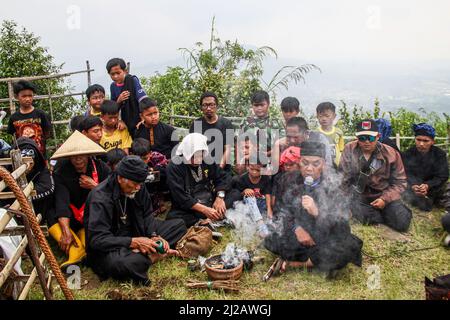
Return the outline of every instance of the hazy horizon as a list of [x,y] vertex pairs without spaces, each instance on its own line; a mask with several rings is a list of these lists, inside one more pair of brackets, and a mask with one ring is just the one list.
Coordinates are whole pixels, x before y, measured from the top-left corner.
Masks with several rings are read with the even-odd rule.
[[[279,98],[289,95],[298,97],[305,109],[310,109],[322,101],[338,102],[342,99],[351,105],[356,104],[370,107],[377,97],[386,109],[404,107],[415,109],[422,107],[432,110],[443,111],[450,109],[450,42],[443,40],[450,38],[450,21],[447,14],[450,10],[450,1],[438,0],[431,3],[421,0],[408,1],[400,0],[393,2],[385,0],[361,1],[356,0],[330,1],[263,1],[227,2],[194,0],[187,2],[179,0],[167,1],[135,1],[127,8],[122,1],[90,1],[45,0],[26,3],[5,2],[0,13],[0,20],[10,19],[41,37],[41,45],[47,47],[57,63],[65,63],[63,71],[83,70],[87,59],[95,70],[91,78],[108,89],[110,81],[105,69],[108,58],[119,56],[131,62],[131,72],[139,76],[150,76],[157,71],[164,72],[167,66],[183,64],[179,47],[193,47],[196,42],[208,42],[212,18],[216,19],[216,30],[221,40],[236,40],[248,47],[271,46],[278,52],[279,60],[268,59],[265,64],[265,77],[269,77],[280,67],[287,64],[314,63],[322,69],[322,73],[312,72],[306,76],[306,84],[291,84],[289,90],[277,92]],[[71,81],[78,91],[86,88],[86,78],[77,75]]]

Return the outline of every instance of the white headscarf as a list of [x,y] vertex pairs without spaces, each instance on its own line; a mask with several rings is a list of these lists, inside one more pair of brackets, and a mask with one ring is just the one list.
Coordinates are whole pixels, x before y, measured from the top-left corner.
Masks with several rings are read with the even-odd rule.
[[204,151],[204,155],[206,156],[208,152],[207,137],[199,133],[191,133],[186,136],[178,146],[176,151],[176,155],[180,156],[182,155],[186,161],[190,162],[193,155],[198,151]]

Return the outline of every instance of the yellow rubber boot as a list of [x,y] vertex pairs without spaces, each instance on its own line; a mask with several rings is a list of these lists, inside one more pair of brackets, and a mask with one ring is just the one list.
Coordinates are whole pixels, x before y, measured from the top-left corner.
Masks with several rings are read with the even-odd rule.
[[85,231],[85,229],[83,228],[79,230],[76,234],[81,242],[84,248],[86,248]]
[[[68,260],[61,264],[60,268],[65,268],[71,265],[77,264],[85,258],[86,254],[84,246],[78,236],[71,230],[70,231],[74,239],[78,246],[78,248],[73,245],[70,246]],[[55,240],[59,242],[61,238],[62,234],[62,230],[59,224],[57,222],[48,229],[49,233]],[[84,241],[84,228],[82,233]]]

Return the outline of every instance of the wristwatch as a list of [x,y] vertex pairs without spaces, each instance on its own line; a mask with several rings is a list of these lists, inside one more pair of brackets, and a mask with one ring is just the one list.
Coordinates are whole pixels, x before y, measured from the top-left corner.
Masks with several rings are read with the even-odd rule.
[[222,190],[217,192],[217,197],[221,198],[222,199],[226,198],[225,197],[225,191]]

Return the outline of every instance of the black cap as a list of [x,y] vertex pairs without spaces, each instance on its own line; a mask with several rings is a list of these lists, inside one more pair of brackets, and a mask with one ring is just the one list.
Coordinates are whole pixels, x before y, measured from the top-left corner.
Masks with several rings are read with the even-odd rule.
[[139,183],[144,183],[148,174],[148,167],[142,159],[137,156],[131,155],[123,158],[119,163],[116,169],[117,174],[122,177],[133,181]]
[[323,158],[325,158],[326,153],[325,150],[325,146],[324,144],[319,142],[314,142],[306,141],[300,144],[300,153],[301,157],[304,156],[315,156]]
[[371,119],[365,119],[358,123],[356,127],[356,136],[364,135],[377,136],[379,133],[378,129],[378,125],[376,124],[375,120]]

